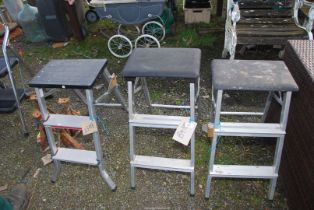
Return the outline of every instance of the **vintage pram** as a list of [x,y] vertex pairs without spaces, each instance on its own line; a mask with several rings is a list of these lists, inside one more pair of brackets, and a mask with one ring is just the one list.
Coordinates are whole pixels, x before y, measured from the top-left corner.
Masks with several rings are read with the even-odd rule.
[[[109,19],[119,24],[117,34],[110,37],[108,41],[108,48],[113,55],[120,58],[124,58],[129,56],[133,49],[133,42],[135,47],[160,47],[160,42],[165,36],[165,28],[162,23],[160,16],[162,14],[164,7],[164,0],[87,0],[90,8],[86,13],[86,20],[89,22],[95,22],[100,19]],[[137,25],[144,24],[141,31]],[[158,21],[154,20],[158,19]]]

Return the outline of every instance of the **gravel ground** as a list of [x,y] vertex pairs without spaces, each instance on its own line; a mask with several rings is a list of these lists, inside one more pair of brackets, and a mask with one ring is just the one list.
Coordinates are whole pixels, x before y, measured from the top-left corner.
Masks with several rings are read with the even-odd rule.
[[[210,142],[201,130],[201,125],[209,121],[211,110],[209,105],[211,88],[210,61],[214,58],[219,58],[222,47],[222,39],[218,39],[213,48],[202,49],[201,89],[198,116],[198,127],[196,133],[196,194],[192,198],[189,193],[190,178],[187,174],[161,171],[137,170],[137,186],[135,190],[130,189],[129,145],[128,140],[128,115],[124,110],[115,108],[97,108],[98,115],[106,125],[106,129],[100,128],[101,142],[107,171],[118,187],[115,192],[111,192],[100,176],[97,167],[62,163],[61,173],[56,183],[52,185],[50,181],[53,165],[43,166],[40,159],[42,155],[36,142],[36,135],[34,122],[31,116],[32,104],[28,101],[23,101],[23,108],[30,133],[29,138],[24,138],[20,130],[20,125],[17,113],[7,114],[2,114],[0,118],[0,149],[0,186],[7,184],[11,187],[22,179],[26,183],[31,195],[29,209],[287,209],[287,206],[280,177],[273,202],[267,199],[268,181],[259,180],[213,179],[211,196],[209,200],[204,199],[204,195]],[[217,151],[217,161],[221,163],[267,164],[271,163],[274,147],[273,141],[258,141],[258,139],[244,139],[238,138],[232,141],[227,137],[220,141]],[[136,146],[139,154],[151,154],[166,157],[189,157],[190,149],[171,140],[174,130],[138,129]],[[187,95],[183,90],[183,81],[164,81],[150,80],[150,88],[155,90],[152,94],[153,99],[157,101],[165,101],[179,103],[177,99]],[[225,106],[231,109],[261,109],[260,102],[265,99],[265,94],[245,94],[227,93]],[[55,104],[59,97],[71,96],[73,108],[86,112],[85,108],[79,99],[70,91],[60,91],[55,94],[53,98],[48,99],[48,106],[55,110],[61,109]],[[250,51],[240,57],[244,59],[277,59],[277,51],[270,48],[260,48],[258,52]],[[79,139],[88,150],[93,148],[90,136]],[[145,112],[149,111],[143,102],[143,97],[139,94],[137,109]],[[126,97],[126,82],[120,79],[121,90]],[[32,71],[37,72],[43,64],[37,62]],[[38,176],[34,179],[33,174],[40,168]],[[178,114],[178,111],[171,111],[172,114]],[[153,113],[162,113],[163,111],[158,110]],[[116,73],[120,76],[120,72],[115,68]],[[240,102],[247,106],[239,106]],[[170,88],[172,84],[176,88]],[[166,91],[164,87],[170,87]]]

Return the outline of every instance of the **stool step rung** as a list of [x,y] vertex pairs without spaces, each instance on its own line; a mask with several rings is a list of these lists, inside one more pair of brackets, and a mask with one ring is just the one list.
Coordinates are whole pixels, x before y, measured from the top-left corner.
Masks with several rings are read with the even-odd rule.
[[55,160],[63,161],[73,163],[78,163],[90,165],[98,165],[98,163],[96,153],[95,151],[84,150],[74,149],[62,148],[58,148],[57,154],[53,156],[52,159]]
[[140,127],[144,127],[163,128],[177,128],[177,127],[182,120],[188,120],[189,118],[190,117],[176,116],[156,115],[136,114],[134,114],[132,118],[129,121],[130,125]]
[[131,166],[133,166],[141,168],[154,169],[161,170],[174,171],[189,172],[193,172],[194,170],[194,166],[191,166],[191,160],[185,159],[177,159],[167,158],[148,156],[136,155],[133,161],[131,161]]
[[181,109],[189,109],[192,108],[188,105],[174,105],[158,104],[151,104],[152,107],[159,108],[166,108]]
[[245,115],[252,116],[263,116],[264,113],[262,112],[235,112],[223,111],[219,113],[222,115],[240,115],[247,116]]
[[235,165],[214,165],[213,170],[214,171],[210,171],[210,176],[213,177],[220,177],[241,178],[254,178],[269,179],[274,178],[278,176],[279,175],[274,172],[274,167],[272,166],[255,166]]
[[50,114],[48,120],[42,124],[44,124],[44,126],[66,128],[82,129],[82,122],[91,120],[90,119],[89,116],[82,116],[70,115],[54,114]]
[[215,128],[215,133],[216,131],[217,135],[224,136],[241,136],[272,137],[279,137],[283,135],[285,135],[285,131],[281,128],[280,124],[270,123],[242,123],[226,122],[222,122],[218,128]]

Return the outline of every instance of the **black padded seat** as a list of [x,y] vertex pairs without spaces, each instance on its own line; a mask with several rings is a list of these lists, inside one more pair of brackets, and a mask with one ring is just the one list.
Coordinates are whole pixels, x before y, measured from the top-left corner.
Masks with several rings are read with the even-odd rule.
[[29,83],[29,87],[46,88],[63,88],[86,89],[91,89],[93,86],[97,78],[97,76],[103,72],[107,64],[107,59],[61,59],[59,60],[52,60],[47,63],[37,74]]
[[[4,57],[0,57],[0,78],[1,78],[7,75],[7,68]],[[18,64],[18,58],[16,57],[9,57],[10,65],[11,68],[15,67],[14,66]]]
[[201,57],[201,50],[193,48],[136,48],[131,55],[128,60],[123,70],[123,76],[127,78],[142,77],[155,77],[178,78],[195,79],[199,77],[200,73]]
[[213,76],[213,85],[214,89],[219,90],[243,90],[266,91],[297,91],[298,87],[285,64],[283,61],[276,61],[254,60],[232,60],[214,59],[211,65]]

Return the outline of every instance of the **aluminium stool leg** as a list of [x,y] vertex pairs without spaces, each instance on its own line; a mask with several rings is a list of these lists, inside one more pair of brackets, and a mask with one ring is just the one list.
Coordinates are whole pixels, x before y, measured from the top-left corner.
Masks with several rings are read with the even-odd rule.
[[[208,173],[206,186],[205,193],[205,198],[209,198],[210,193],[211,181],[212,178],[210,174],[213,172],[214,163],[218,137],[216,133],[214,133],[213,139],[212,141],[210,158],[208,166]],[[213,88],[212,91],[212,98],[214,105],[215,116],[214,119],[214,128],[216,128],[219,126],[220,118],[221,107],[223,91],[218,89],[216,99],[215,101],[215,92]]]
[[[43,121],[45,121],[48,119],[49,115],[49,113],[48,113],[45,101],[45,96],[43,90],[44,89],[35,88],[35,90],[39,106],[42,116]],[[45,131],[46,133],[49,146],[52,156],[56,155],[57,151],[57,148],[54,136],[51,127],[46,127],[45,125]],[[60,161],[56,160],[54,160],[54,170],[53,174],[51,178],[51,182],[55,183],[58,176],[60,173],[61,164]]]
[[135,94],[140,91],[143,90],[144,97],[146,101],[147,105],[149,105],[150,108],[152,106],[152,102],[151,100],[149,91],[146,78],[142,77],[137,77],[135,78],[134,87],[134,94]]
[[196,83],[195,99],[196,104],[199,98],[200,88],[200,78],[199,76],[196,80],[195,84]]
[[[49,144],[49,146],[51,149],[52,156],[56,155],[57,151],[57,147],[55,141],[55,137],[54,139],[52,128],[48,127],[45,127],[45,129],[47,137]],[[54,183],[56,182],[58,175],[59,177],[61,166],[61,162],[57,160],[53,160],[54,164],[54,169],[53,173],[51,177],[51,182]]]
[[[284,135],[281,137],[277,138],[276,142],[276,146],[274,158],[274,168],[275,174],[278,174],[279,165],[281,157],[282,150],[284,142]],[[273,200],[274,195],[277,181],[278,177],[275,177],[271,179],[270,182],[268,194],[268,198],[269,200]]]
[[58,176],[59,176],[61,169],[61,162],[57,160],[53,160],[54,165],[54,169],[53,174],[51,177],[51,182],[54,183],[56,182]]
[[[191,146],[190,144],[191,150],[191,166],[193,167],[193,171],[191,171],[190,192],[191,196],[195,194],[195,132],[192,136],[191,141]],[[194,83],[190,83],[190,117],[191,121],[195,121],[195,85]]]
[[[133,108],[134,100],[134,87],[132,81],[128,81],[128,105],[129,115],[129,119],[131,119],[134,112],[134,106]],[[135,127],[129,124],[129,131],[130,149],[130,161],[134,161],[135,155]],[[130,168],[131,182],[131,188],[134,189],[136,185],[136,168],[131,164]]]
[[152,105],[152,104],[149,91],[146,78],[140,78],[141,80],[143,90],[146,101],[150,108]]
[[214,134],[212,141],[211,150],[210,159],[208,165],[208,173],[206,185],[205,192],[205,198],[209,198],[210,194],[211,182],[212,177],[211,176],[211,172],[213,172],[213,168],[214,164],[216,150],[217,144],[217,140],[218,138],[217,134]]
[[[135,127],[131,125],[129,125],[129,130],[130,146],[130,160],[133,161],[134,161],[135,151]],[[134,189],[135,189],[136,183],[136,168],[131,164],[130,172],[131,178],[131,188]]]
[[79,97],[82,102],[87,105],[87,101],[85,96],[79,89],[75,89],[73,90],[75,94]]
[[265,106],[263,113],[262,120],[262,122],[265,122],[266,118],[267,115],[270,107],[272,98],[273,97],[273,93],[271,90],[268,94]]
[[[290,106],[292,92],[287,92],[284,94],[280,119],[280,124],[282,129],[285,130],[287,125],[288,117],[289,110]],[[275,153],[274,158],[274,170],[275,174],[278,174],[280,165],[281,158],[285,135],[280,136],[282,137],[277,138]],[[272,200],[274,196],[275,189],[277,181],[277,177],[272,179],[271,178],[268,196],[269,199]]]
[[[105,169],[104,164],[103,154],[100,142],[100,138],[98,130],[97,132],[93,133],[93,140],[95,147],[98,164],[99,169],[102,177],[112,191],[116,190],[116,186],[115,184],[109,176]],[[86,97],[89,114],[89,116],[93,118],[94,119],[97,117],[96,114],[94,106],[93,97],[93,93],[92,89],[87,89],[86,92]]]
[[194,133],[191,139],[191,166],[193,167],[193,171],[191,171],[190,190],[190,195],[194,196],[195,194],[195,135]]

